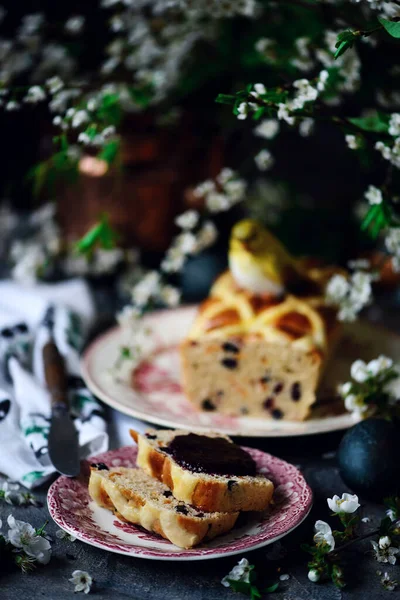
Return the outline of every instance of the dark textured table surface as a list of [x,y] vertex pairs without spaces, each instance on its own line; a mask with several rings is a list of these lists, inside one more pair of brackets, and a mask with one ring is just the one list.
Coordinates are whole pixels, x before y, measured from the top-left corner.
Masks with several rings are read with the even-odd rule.
[[[53,539],[53,554],[49,564],[25,575],[17,571],[4,573],[0,564],[0,600],[37,600],[43,598],[54,600],[80,597],[73,592],[74,585],[68,580],[75,569],[88,571],[94,579],[91,595],[98,600],[112,599],[153,600],[229,600],[245,598],[220,585],[221,580],[242,556],[195,562],[168,562],[129,558],[101,550],[77,541],[73,543],[56,538],[57,527],[50,518],[45,504],[47,488],[36,491],[37,497],[43,501],[43,507],[12,507],[0,502],[0,517],[4,522],[10,512],[18,519],[28,521],[38,528],[46,519],[50,519],[47,530]],[[240,438],[240,443],[267,451],[298,465],[314,492],[314,506],[306,521],[279,542],[244,555],[256,566],[261,589],[266,582],[278,579],[280,574],[289,574],[289,580],[280,582],[279,590],[269,597],[279,600],[376,600],[398,595],[398,592],[388,592],[382,588],[376,570],[388,571],[392,578],[400,579],[400,567],[378,564],[372,557],[370,540],[365,540],[352,546],[344,553],[347,587],[343,590],[336,589],[331,582],[314,584],[307,579],[307,556],[300,548],[300,544],[312,539],[314,521],[321,519],[335,524],[329,515],[326,498],[349,491],[340,478],[333,453],[338,447],[342,433],[332,433],[321,436],[264,440]],[[385,311],[373,309],[369,317],[399,331],[400,327],[397,304],[392,299],[385,307]],[[370,517],[370,523],[361,523],[361,532],[375,529],[384,513],[383,507],[361,499],[360,515]]]

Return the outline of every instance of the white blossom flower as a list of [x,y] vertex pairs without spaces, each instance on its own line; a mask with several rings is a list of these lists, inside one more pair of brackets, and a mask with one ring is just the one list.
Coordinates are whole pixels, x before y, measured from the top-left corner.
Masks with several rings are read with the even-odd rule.
[[319,572],[315,569],[311,569],[308,573],[308,579],[312,582],[316,583],[317,582],[320,580],[320,576]]
[[294,117],[289,115],[289,108],[286,104],[282,103],[278,103],[278,109],[277,116],[279,120],[283,120],[290,125],[293,125],[295,121]]
[[275,40],[268,38],[261,38],[256,42],[255,47],[256,51],[262,55],[267,62],[274,63],[276,60],[275,46],[276,44]]
[[359,148],[359,140],[357,136],[350,134],[346,135],[345,136],[345,140],[347,144],[347,145],[350,149],[355,150]]
[[164,285],[160,291],[160,298],[167,306],[171,307],[175,307],[179,304],[181,295],[178,289],[170,285]]
[[161,263],[160,267],[164,272],[169,273],[178,272],[183,266],[185,262],[185,255],[181,248],[177,247],[170,247],[166,253],[165,257]]
[[256,42],[255,47],[258,52],[263,53],[269,48],[270,48],[275,45],[275,41],[271,39],[267,38],[261,38]]
[[247,185],[245,181],[240,179],[235,178],[228,181],[224,184],[224,191],[229,198],[231,205],[239,202],[244,199],[245,194]]
[[254,85],[254,92],[253,90],[250,94],[257,98],[258,97],[267,93],[267,91],[264,85],[265,84],[259,83],[255,84]]
[[42,87],[38,85],[36,85],[29,88],[28,91],[27,95],[24,99],[24,101],[30,103],[34,104],[38,102],[42,101],[46,99],[46,94]]
[[115,135],[116,131],[116,130],[115,126],[111,125],[103,129],[101,133],[103,140],[106,140]]
[[396,137],[400,135],[400,113],[393,113],[389,121],[389,134],[395,137]]
[[241,581],[248,583],[250,580],[251,564],[250,566],[248,559],[242,558],[238,563],[221,581],[222,585],[229,588],[230,584],[228,580]]
[[212,192],[206,196],[206,207],[211,213],[215,213],[225,211],[227,210],[232,206],[227,195],[223,193],[217,192]]
[[379,542],[371,541],[375,558],[378,562],[387,563],[394,565],[397,559],[397,555],[400,551],[400,549],[391,545],[391,540],[388,536],[384,536],[379,538]]
[[74,115],[72,118],[72,127],[77,128],[81,126],[82,124],[87,123],[90,119],[89,115],[86,110],[78,110]]
[[347,382],[337,387],[340,394],[344,397],[350,394],[351,388],[352,388],[352,384],[351,382]]
[[201,198],[216,190],[215,183],[211,180],[207,180],[195,187],[193,191],[193,195],[198,198]]
[[46,81],[46,85],[48,86],[50,93],[54,95],[55,94],[59,92],[64,86],[63,82],[59,76],[54,76],[47,80]]
[[[130,305],[126,305],[117,315],[117,320],[119,325],[123,328],[131,327],[132,325],[136,326],[137,321],[142,317],[142,310],[135,306]],[[60,530],[61,532],[64,530]]]
[[326,543],[329,547],[329,551],[332,551],[335,547],[335,540],[330,526],[325,522],[321,520],[317,520],[314,527],[315,532],[314,539],[315,543],[317,544]]
[[396,515],[393,509],[388,509],[386,512],[386,514],[390,519],[392,522],[396,521]]
[[279,576],[279,580],[281,581],[285,581],[289,580],[290,577],[289,574],[283,574]]
[[12,515],[9,515],[7,521],[9,528],[8,535],[8,539],[11,544],[17,548],[23,549],[28,556],[33,557],[38,562],[42,564],[46,564],[49,562],[51,555],[51,546],[49,541],[44,537],[36,534],[35,529],[28,523],[16,520]]
[[367,365],[367,369],[370,375],[370,376],[374,377],[381,373],[381,372],[385,371],[393,366],[393,361],[391,358],[381,355],[379,357],[370,361]]
[[272,155],[267,149],[262,149],[254,158],[254,159],[259,170],[264,171],[268,170],[272,167],[274,163],[274,159]]
[[233,170],[229,168],[226,167],[221,170],[221,172],[217,175],[216,180],[221,186],[225,186],[231,179],[235,177],[235,174]]
[[159,292],[161,279],[160,274],[156,271],[150,271],[135,285],[132,291],[132,298],[134,303],[138,306],[146,306],[152,297],[158,296]]
[[371,375],[369,373],[367,365],[363,360],[359,359],[354,362],[351,366],[351,376],[356,382],[362,383],[369,379]]
[[345,298],[348,293],[350,289],[350,285],[347,279],[342,275],[336,273],[330,280],[327,286],[326,291],[327,297],[333,302],[339,302]]
[[312,132],[314,128],[315,122],[315,120],[311,118],[305,118],[303,119],[302,119],[299,125],[299,132],[302,137],[309,137]]
[[212,221],[205,221],[203,225],[197,234],[197,251],[199,252],[214,244],[214,243],[218,237],[218,231],[215,225]]
[[326,301],[332,304],[336,304],[339,308],[338,319],[344,321],[354,321],[361,310],[372,301],[372,283],[376,278],[375,274],[359,271],[355,271],[351,276],[349,281],[342,275],[335,275],[331,278],[326,287]]
[[175,223],[182,229],[192,230],[197,224],[199,220],[199,212],[192,210],[188,210],[183,213],[177,217],[176,216]]
[[397,580],[395,580],[391,579],[387,571],[384,573],[378,572],[379,575],[381,575],[380,581],[385,590],[390,591],[394,591],[397,587],[399,585]]
[[182,253],[186,255],[191,254],[195,251],[197,243],[196,240],[196,236],[192,233],[188,231],[180,234],[175,238],[174,245],[181,249]]
[[316,100],[318,96],[318,90],[311,85],[308,79],[302,78],[304,79],[297,80],[293,82],[293,87],[298,90],[292,103],[293,109],[302,109],[305,103]]
[[391,545],[391,539],[388,537],[390,536],[384,536],[380,537],[378,542],[379,548],[383,550],[389,548]]
[[368,409],[368,405],[366,404],[361,396],[353,394],[348,394],[345,398],[344,404],[347,411],[352,412],[359,417],[363,415]]
[[329,507],[333,512],[338,513],[342,512],[347,513],[354,513],[360,506],[357,495],[352,495],[345,492],[340,499],[339,496],[335,495],[331,498],[328,498],[327,501]]
[[366,516],[367,517],[363,517],[361,520],[361,522],[365,523],[369,523],[371,519],[370,518]]
[[90,136],[86,133],[84,132],[80,132],[78,136],[78,142],[82,143],[85,145],[86,145],[90,144],[91,140]]
[[[11,271],[12,278],[26,285],[31,285],[35,283],[38,277],[39,273],[44,267],[46,260],[46,254],[43,248],[36,243],[29,243],[27,244],[23,244],[23,251]],[[13,247],[17,250],[17,245]]]
[[71,534],[61,529],[58,529],[56,533],[56,537],[61,540],[64,539],[69,541],[72,542],[76,541],[77,538]]
[[237,117],[240,120],[245,120],[247,117],[249,110],[249,105],[247,102],[243,102],[241,103],[240,103],[237,109],[238,112]]
[[5,105],[5,109],[8,111],[14,111],[19,109],[20,108],[20,104],[16,101],[12,100]]
[[7,504],[14,505],[20,505],[24,503],[24,499],[22,495],[19,491],[20,487],[18,483],[8,481],[4,481],[0,483],[0,490],[4,499]]
[[392,262],[394,270],[400,271],[400,228],[396,228],[392,227],[394,228],[389,228],[385,238],[385,245],[389,253],[393,255]]
[[88,572],[80,570],[76,570],[72,572],[72,577],[68,580],[74,584],[74,592],[84,592],[86,595],[90,592],[93,581],[93,579]]
[[85,17],[82,15],[74,15],[67,20],[64,26],[66,31],[71,34],[74,35],[81,33],[83,29],[85,21]]
[[326,86],[326,82],[328,81],[329,77],[329,72],[326,70],[322,70],[319,74],[317,82],[317,90],[320,91],[324,91]]
[[383,198],[381,190],[372,185],[370,185],[368,189],[365,193],[365,197],[371,205],[381,204],[383,200]]
[[275,119],[265,119],[258,124],[258,125],[254,130],[254,132],[257,136],[268,139],[271,139],[275,137],[279,130],[279,122]]

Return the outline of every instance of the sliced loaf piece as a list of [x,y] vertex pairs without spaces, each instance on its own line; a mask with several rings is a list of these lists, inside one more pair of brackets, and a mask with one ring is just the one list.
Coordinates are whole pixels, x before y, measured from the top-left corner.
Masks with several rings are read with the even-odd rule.
[[230,530],[235,523],[239,513],[208,513],[202,512],[175,499],[167,486],[138,469],[120,467],[109,470],[103,465],[92,465],[89,483],[89,493],[92,499],[99,505],[111,510],[122,519],[141,526],[146,530],[157,533],[179,547],[190,548],[202,542],[213,538]]
[[[229,474],[219,474],[204,472],[192,465],[182,466],[182,461],[175,460],[169,450],[170,444],[180,436],[195,436],[187,431],[181,430],[149,430],[143,435],[130,429],[130,434],[138,446],[137,465],[149,474],[168,486],[177,499],[209,512],[261,511],[266,509],[271,501],[274,489],[273,483],[261,474],[245,475],[241,474],[237,464],[230,465]],[[211,433],[195,435],[199,438],[200,445],[203,439],[205,449],[210,438],[218,438],[224,440],[228,443],[233,444],[232,440],[226,436]],[[254,465],[255,470],[255,463],[248,454],[243,452]],[[237,451],[242,450],[234,444]]]

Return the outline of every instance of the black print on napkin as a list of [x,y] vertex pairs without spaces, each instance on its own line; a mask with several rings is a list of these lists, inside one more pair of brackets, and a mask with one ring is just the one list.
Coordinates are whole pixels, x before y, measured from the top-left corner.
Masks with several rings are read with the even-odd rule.
[[8,399],[7,399],[0,402],[0,421],[4,420],[6,417],[10,409],[11,405],[11,401]]

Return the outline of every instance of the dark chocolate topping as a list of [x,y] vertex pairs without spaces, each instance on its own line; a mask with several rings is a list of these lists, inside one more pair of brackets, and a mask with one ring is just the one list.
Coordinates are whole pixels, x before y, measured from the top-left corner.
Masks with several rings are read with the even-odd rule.
[[249,454],[236,445],[223,438],[216,437],[214,438],[191,433],[187,435],[178,435],[170,443],[167,448],[163,448],[164,452],[172,456],[175,461],[181,466],[195,472],[219,475],[256,475],[256,464]]

